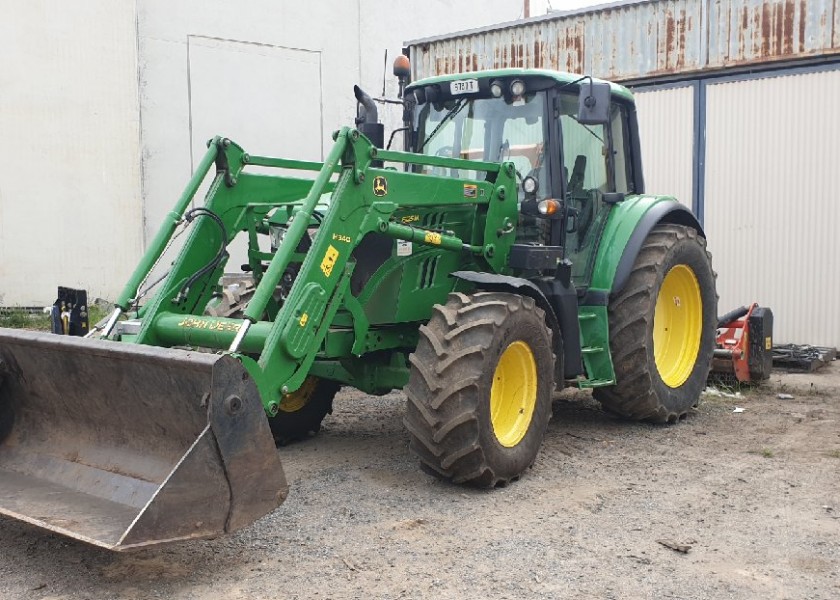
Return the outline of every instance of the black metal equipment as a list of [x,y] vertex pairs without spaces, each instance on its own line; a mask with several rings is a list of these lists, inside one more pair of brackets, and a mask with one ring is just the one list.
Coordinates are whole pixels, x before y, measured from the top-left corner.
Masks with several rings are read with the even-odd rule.
[[63,287],[58,287],[57,298],[51,310],[51,333],[83,337],[89,332],[89,321],[87,297],[87,291]]

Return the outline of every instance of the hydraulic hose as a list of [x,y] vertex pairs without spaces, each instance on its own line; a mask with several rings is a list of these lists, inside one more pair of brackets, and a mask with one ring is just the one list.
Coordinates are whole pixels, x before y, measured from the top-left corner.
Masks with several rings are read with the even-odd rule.
[[225,225],[219,216],[209,209],[202,207],[197,207],[185,213],[184,219],[187,223],[191,223],[197,216],[205,216],[209,217],[216,223],[220,230],[221,234],[221,243],[217,254],[204,266],[187,279],[176,296],[173,301],[177,303],[182,301],[188,294],[191,287],[194,283],[202,277],[211,272],[229,255],[226,250],[227,240],[227,235]]

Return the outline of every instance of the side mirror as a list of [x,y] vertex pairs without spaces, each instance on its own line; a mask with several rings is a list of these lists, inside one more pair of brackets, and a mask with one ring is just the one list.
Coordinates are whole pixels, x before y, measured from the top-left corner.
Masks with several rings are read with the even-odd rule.
[[611,96],[609,83],[595,82],[590,79],[588,83],[583,83],[580,88],[579,97],[579,105],[577,119],[579,123],[586,125],[608,124],[610,116],[610,102]]

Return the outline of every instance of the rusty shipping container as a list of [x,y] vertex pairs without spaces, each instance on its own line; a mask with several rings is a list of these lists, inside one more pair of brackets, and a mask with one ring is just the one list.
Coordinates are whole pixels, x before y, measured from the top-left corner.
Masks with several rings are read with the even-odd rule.
[[728,68],[830,56],[840,57],[840,0],[648,0],[610,4],[573,11],[549,14],[531,19],[408,42],[414,79],[449,73],[511,67],[545,68],[584,73],[619,81],[628,81],[673,75],[696,74]]

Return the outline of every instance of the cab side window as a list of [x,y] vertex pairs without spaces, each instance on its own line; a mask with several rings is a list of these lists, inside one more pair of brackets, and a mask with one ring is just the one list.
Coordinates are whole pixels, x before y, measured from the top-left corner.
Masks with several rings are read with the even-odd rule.
[[610,182],[608,164],[609,144],[606,128],[602,125],[582,125],[571,115],[561,115],[560,119],[563,135],[563,166],[564,176],[568,185],[567,191],[573,195],[582,193],[584,190],[591,191],[597,190],[603,192],[612,191]]

